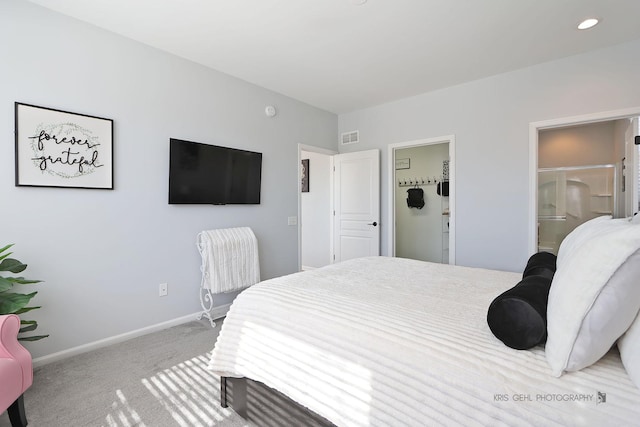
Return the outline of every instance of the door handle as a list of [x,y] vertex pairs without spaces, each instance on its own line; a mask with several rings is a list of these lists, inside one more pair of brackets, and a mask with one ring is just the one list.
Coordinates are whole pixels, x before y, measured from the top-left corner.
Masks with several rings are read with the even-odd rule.
[[366,224],[369,225],[371,225],[375,227],[376,225],[377,227],[377,222],[375,221],[371,223]]

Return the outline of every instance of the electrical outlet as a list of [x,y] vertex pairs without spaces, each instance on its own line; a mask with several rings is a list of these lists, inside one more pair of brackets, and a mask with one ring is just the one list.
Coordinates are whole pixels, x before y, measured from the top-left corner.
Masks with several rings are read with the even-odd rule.
[[291,226],[297,225],[297,216],[291,216],[287,218],[288,222],[288,225]]
[[160,297],[169,295],[168,294],[168,285],[167,283],[163,283],[159,285],[159,295]]

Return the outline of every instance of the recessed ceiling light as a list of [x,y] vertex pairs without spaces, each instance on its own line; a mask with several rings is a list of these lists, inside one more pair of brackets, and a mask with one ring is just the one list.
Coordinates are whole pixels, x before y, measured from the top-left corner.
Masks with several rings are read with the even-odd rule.
[[598,24],[599,20],[594,18],[588,18],[590,19],[586,19],[579,24],[578,27],[579,30],[585,30],[593,27]]

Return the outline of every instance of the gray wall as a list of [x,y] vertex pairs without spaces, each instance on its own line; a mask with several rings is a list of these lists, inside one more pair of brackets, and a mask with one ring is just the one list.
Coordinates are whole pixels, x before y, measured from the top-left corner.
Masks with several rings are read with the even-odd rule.
[[341,152],[377,148],[381,149],[381,219],[381,252],[386,255],[388,232],[388,144],[454,134],[456,138],[456,263],[462,265],[521,271],[528,257],[529,171],[529,124],[533,122],[640,106],[640,87],[638,80],[640,40],[452,87],[339,116],[339,133],[359,129],[362,143],[340,147]]
[[[250,225],[258,237],[262,278],[270,278],[297,270],[297,229],[287,225],[287,217],[297,215],[297,143],[336,149],[337,116],[23,1],[1,0],[0,15],[0,244],[15,243],[14,257],[30,264],[24,276],[43,280],[36,301],[43,308],[32,313],[50,337],[28,345],[35,358],[186,315],[199,311],[200,257],[195,245],[197,233],[204,229]],[[115,136],[115,191],[95,190],[14,187],[14,105],[15,101],[114,119]],[[263,152],[262,204],[254,206],[168,206],[168,138],[172,137]],[[265,117],[264,106],[270,104],[277,106],[279,113],[273,120]],[[169,296],[158,298],[158,284],[169,283]],[[218,299],[218,305],[231,301],[231,294]]]

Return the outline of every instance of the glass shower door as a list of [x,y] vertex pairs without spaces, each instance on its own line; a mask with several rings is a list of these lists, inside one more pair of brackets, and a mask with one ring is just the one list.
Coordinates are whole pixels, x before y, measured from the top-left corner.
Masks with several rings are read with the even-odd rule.
[[581,224],[598,216],[607,215],[614,215],[615,199],[615,165],[597,165],[590,166],[538,169],[538,250],[550,252],[556,254],[562,241],[570,232]]

